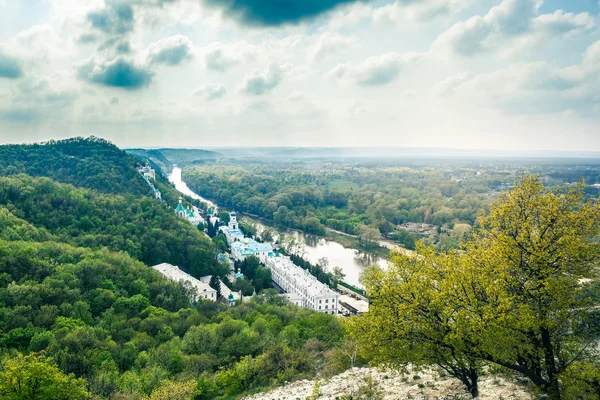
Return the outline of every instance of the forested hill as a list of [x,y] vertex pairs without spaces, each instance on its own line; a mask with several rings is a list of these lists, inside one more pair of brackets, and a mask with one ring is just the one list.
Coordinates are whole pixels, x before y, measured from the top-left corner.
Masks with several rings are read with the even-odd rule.
[[140,162],[133,157],[106,140],[93,137],[85,138],[78,137],[70,139],[34,144],[4,145],[0,146],[0,176],[13,175],[23,173],[33,176],[46,176],[58,181],[103,192],[116,194],[129,193],[136,195],[151,195],[151,191],[138,173],[135,167]]
[[[111,195],[56,182],[46,178],[35,178],[25,175],[19,175],[12,177],[0,177],[0,227],[6,230],[21,232],[21,240],[29,238],[38,240],[47,232],[53,235],[54,240],[94,249],[104,247],[114,251],[125,251],[133,257],[149,265],[168,262],[189,270],[196,276],[211,274],[216,265],[214,245],[207,237],[186,221],[176,217],[166,205],[150,197],[129,195]],[[16,233],[11,237],[3,237],[13,241],[20,235]],[[44,230],[36,233],[28,225]]]

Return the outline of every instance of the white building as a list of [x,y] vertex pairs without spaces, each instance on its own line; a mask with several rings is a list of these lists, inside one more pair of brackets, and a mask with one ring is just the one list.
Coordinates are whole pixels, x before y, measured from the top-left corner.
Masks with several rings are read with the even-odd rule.
[[237,213],[233,211],[230,215],[230,220],[227,226],[223,226],[218,229],[225,234],[227,244],[231,247],[234,242],[243,240],[244,236],[240,229],[239,230],[239,225],[237,221]]
[[295,304],[299,304],[301,307],[308,308],[324,313],[337,315],[338,311],[338,300],[339,294],[330,289],[328,286],[320,282],[312,275],[307,271],[294,264],[289,257],[276,255],[266,258],[265,265],[271,269],[274,282],[289,294],[295,294],[301,296],[301,301]]
[[205,221],[200,214],[200,212],[197,207],[191,207],[185,208],[182,203],[182,198],[180,195],[178,205],[175,212],[178,217],[187,219],[191,223],[197,226],[197,225],[201,223],[204,225]]
[[192,301],[196,302],[198,299],[202,298],[213,301],[217,300],[216,290],[211,287],[207,284],[184,272],[176,266],[167,263],[164,263],[153,266],[152,268],[157,271],[170,280],[182,284],[188,282],[196,292]]
[[156,180],[155,170],[148,165],[150,164],[145,164],[147,165],[143,167],[138,170],[139,172],[144,178],[149,179]]
[[239,261],[243,261],[246,257],[250,256],[254,256],[258,257],[261,263],[265,264],[268,257],[274,256],[272,245],[268,243],[260,243],[252,239],[245,238],[241,241],[234,241],[231,245],[231,253],[234,260]]

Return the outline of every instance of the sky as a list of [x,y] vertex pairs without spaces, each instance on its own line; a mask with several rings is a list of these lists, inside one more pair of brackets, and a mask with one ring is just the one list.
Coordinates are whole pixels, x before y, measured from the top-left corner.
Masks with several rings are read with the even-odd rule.
[[0,0],[0,144],[33,142],[77,136],[101,136],[122,147],[160,147],[329,146],[435,147],[475,149],[600,151],[600,0],[146,0]]

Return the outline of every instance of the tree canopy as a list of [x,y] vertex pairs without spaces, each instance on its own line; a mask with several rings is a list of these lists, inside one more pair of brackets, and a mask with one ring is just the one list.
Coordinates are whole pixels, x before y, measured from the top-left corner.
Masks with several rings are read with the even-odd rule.
[[[390,269],[385,272],[375,269],[365,275],[365,282],[371,301],[370,313],[354,321],[353,333],[378,363],[390,363],[401,366],[408,362],[441,366],[460,378],[465,365],[476,372],[483,363],[497,365],[522,375],[552,399],[559,399],[571,390],[567,386],[573,364],[583,363],[582,371],[596,370],[594,361],[597,333],[589,326],[594,317],[594,303],[581,294],[585,288],[585,279],[598,277],[597,265],[600,258],[600,244],[596,239],[600,226],[600,209],[595,201],[586,201],[582,186],[547,190],[537,176],[523,176],[512,191],[503,194],[492,206],[489,215],[482,217],[472,239],[463,251],[441,254],[420,244],[416,257],[396,255]],[[462,380],[468,386],[474,382]]]

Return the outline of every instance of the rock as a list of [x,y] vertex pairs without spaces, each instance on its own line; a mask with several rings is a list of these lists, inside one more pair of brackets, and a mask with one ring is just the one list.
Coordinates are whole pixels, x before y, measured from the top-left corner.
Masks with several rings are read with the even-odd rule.
[[[411,399],[416,400],[434,399],[445,400],[470,399],[471,397],[462,384],[456,378],[440,377],[438,373],[431,371],[421,371],[402,375],[389,371],[382,371],[372,368],[354,368],[326,380],[319,380],[321,395],[317,398],[325,400],[334,400],[339,397],[352,394],[356,396],[360,387],[366,385],[366,378],[371,374],[373,383],[372,388],[380,393],[381,397],[375,397],[387,400]],[[480,379],[480,400],[532,400],[533,396],[526,391],[523,387],[499,377],[485,376]],[[294,400],[298,399],[304,400],[312,395],[315,381],[304,380],[290,383],[285,386],[273,389],[267,392],[256,394],[245,399],[249,400],[274,400],[287,399]]]

